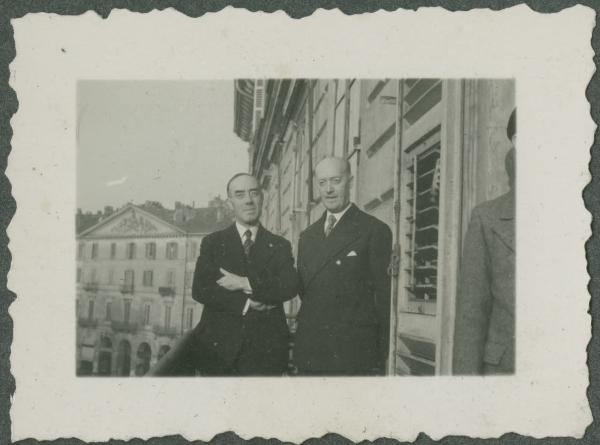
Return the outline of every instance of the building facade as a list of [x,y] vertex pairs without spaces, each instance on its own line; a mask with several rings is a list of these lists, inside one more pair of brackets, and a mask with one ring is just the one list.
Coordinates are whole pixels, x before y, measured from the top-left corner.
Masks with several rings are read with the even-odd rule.
[[176,210],[168,210],[157,204],[141,206],[128,205],[77,234],[77,375],[130,376],[143,375],[169,350],[177,339],[198,324],[203,306],[192,299],[191,288],[194,269],[202,237],[230,223],[226,209],[219,205],[207,208],[196,209],[176,203]]
[[[235,81],[235,133],[248,143],[250,171],[257,175],[265,190],[263,223],[268,229],[289,239],[296,249],[300,232],[320,217],[324,209],[319,200],[313,175],[314,166],[324,157],[333,155],[347,158],[352,165],[353,183],[351,198],[359,207],[388,224],[394,235],[394,250],[389,271],[392,284],[392,323],[388,372],[397,375],[418,375],[449,374],[451,370],[455,306],[462,241],[473,207],[480,202],[497,197],[509,189],[503,159],[510,147],[506,134],[506,122],[515,105],[515,85],[513,80],[448,80],[428,79],[333,79],[264,79]],[[285,305],[292,329],[300,303],[297,299]]]

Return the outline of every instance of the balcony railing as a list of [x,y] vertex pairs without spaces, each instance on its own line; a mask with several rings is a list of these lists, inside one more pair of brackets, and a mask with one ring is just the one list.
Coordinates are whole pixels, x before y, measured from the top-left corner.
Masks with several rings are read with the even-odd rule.
[[138,330],[138,324],[136,323],[127,322],[123,321],[112,321],[111,326],[113,331],[117,332],[135,334]]
[[157,288],[159,293],[162,297],[170,296],[174,296],[175,294],[175,287],[171,286],[162,286]]
[[97,282],[89,282],[83,284],[83,288],[85,291],[92,292],[97,292],[99,287]]
[[85,318],[81,317],[83,318],[78,318],[78,325],[81,327],[89,328],[93,328],[97,327],[98,321],[95,319]]
[[123,294],[133,294],[134,290],[134,285],[132,284],[124,284],[120,285],[120,292]]
[[157,325],[155,325],[153,329],[154,333],[159,336],[166,336],[164,337],[174,338],[178,336],[180,332],[179,331],[176,327],[168,327]]

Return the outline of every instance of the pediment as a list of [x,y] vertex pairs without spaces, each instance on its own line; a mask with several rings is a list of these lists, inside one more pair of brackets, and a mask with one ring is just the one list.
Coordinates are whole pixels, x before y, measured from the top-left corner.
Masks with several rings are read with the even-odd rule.
[[173,235],[181,234],[182,230],[141,209],[132,206],[99,223],[82,234],[87,237],[116,237],[125,236],[129,237],[142,236]]

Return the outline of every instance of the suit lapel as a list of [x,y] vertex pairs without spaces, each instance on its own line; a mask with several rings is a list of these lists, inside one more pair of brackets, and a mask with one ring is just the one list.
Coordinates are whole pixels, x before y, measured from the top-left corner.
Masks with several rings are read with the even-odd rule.
[[235,223],[226,230],[226,233],[224,239],[225,248],[224,250],[225,254],[228,259],[227,263],[237,270],[231,270],[232,273],[240,274],[244,272],[245,268],[245,255],[241,239],[238,232]]
[[511,251],[515,252],[515,243],[514,239],[515,235],[514,213],[515,214],[514,192],[511,191],[505,195],[499,206],[497,215],[495,216],[492,230],[496,235]]
[[308,285],[325,266],[341,251],[348,245],[361,236],[360,226],[358,222],[358,214],[359,210],[353,203],[334,228],[328,237],[324,237],[324,229],[325,213],[315,226],[311,236],[309,259],[306,263],[307,273],[305,279],[305,285]]

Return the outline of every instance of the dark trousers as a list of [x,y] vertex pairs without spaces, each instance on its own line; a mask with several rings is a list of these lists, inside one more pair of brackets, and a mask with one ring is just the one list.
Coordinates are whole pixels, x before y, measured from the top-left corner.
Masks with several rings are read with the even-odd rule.
[[203,376],[282,376],[285,372],[287,364],[286,361],[287,352],[273,351],[268,354],[256,350],[248,339],[245,337],[236,357],[232,360],[225,360],[221,357],[213,350],[208,351],[200,349],[197,354],[196,365],[197,372]]

